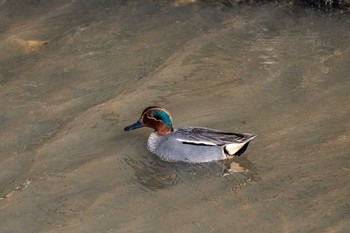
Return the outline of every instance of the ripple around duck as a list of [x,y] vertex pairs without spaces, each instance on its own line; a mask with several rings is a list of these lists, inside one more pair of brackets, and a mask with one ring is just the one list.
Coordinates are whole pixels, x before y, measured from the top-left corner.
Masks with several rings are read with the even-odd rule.
[[[182,184],[188,185],[194,182],[203,182],[204,180],[213,181],[213,179],[222,183],[225,188],[236,191],[246,186],[250,181],[258,179],[255,168],[250,161],[245,158],[236,158],[229,160],[206,163],[198,164],[191,164],[179,162],[166,162],[159,159],[147,151],[141,140],[136,140],[123,151],[129,151],[124,154],[124,158],[118,167],[123,170],[125,175],[124,180],[128,185],[137,186],[138,188],[147,192],[160,190],[170,188]],[[238,166],[239,170],[231,169]]]
[[171,187],[176,185],[180,182],[180,178],[176,172],[176,171],[172,169],[171,164],[167,164],[167,163],[156,159],[151,156],[146,155],[141,158],[143,160],[138,160],[139,158],[135,155],[125,154],[125,158],[122,162],[123,169],[128,170],[129,177],[123,177],[126,179],[126,183],[130,185],[135,185],[142,190],[147,191],[154,191],[163,189]]

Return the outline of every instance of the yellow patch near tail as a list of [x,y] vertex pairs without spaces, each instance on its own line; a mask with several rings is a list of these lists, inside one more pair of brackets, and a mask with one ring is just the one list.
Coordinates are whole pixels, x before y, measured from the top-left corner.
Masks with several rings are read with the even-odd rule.
[[234,143],[232,144],[227,144],[225,147],[225,153],[226,151],[229,155],[233,155],[243,147],[246,143]]

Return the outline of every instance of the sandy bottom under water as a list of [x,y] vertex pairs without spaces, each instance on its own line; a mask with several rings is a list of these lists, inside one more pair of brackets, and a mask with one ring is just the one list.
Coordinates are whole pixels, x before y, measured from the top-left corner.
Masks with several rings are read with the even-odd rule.
[[[349,102],[350,84],[350,16],[338,13],[329,14],[299,7],[269,4],[223,8],[211,3],[184,1],[68,1],[2,1],[0,5],[0,233],[37,232],[258,232],[347,232],[350,228],[350,106]],[[151,129],[123,132],[125,126],[136,121],[143,109],[150,105],[161,105],[171,110],[175,127],[200,126],[235,132],[250,132],[259,135],[252,142],[244,156],[225,162],[198,164],[169,163],[161,161],[146,150],[146,141]],[[223,177],[223,170],[230,165],[235,172]]]

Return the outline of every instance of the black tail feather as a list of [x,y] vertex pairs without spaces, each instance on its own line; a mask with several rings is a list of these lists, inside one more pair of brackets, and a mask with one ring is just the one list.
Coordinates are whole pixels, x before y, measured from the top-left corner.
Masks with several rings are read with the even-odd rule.
[[247,143],[233,155],[237,156],[241,156],[246,150],[247,149],[250,142]]

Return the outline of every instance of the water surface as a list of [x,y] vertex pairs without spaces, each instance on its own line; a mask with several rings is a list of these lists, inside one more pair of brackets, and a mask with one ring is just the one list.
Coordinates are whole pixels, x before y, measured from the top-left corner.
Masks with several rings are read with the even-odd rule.
[[[329,14],[295,6],[268,4],[224,8],[203,2],[187,4],[183,1],[66,1],[0,1],[0,195],[0,232],[347,232],[350,226],[350,186],[347,178],[350,172],[350,107],[349,103],[350,83],[350,17],[339,13]],[[257,134],[244,156],[231,161],[196,165],[164,162],[148,152],[145,146],[150,129],[142,129],[127,133],[122,128],[137,120],[143,109],[150,105],[162,105],[172,112],[175,127],[202,126],[237,132],[249,132]],[[241,167],[241,171],[223,176],[231,162]]]

